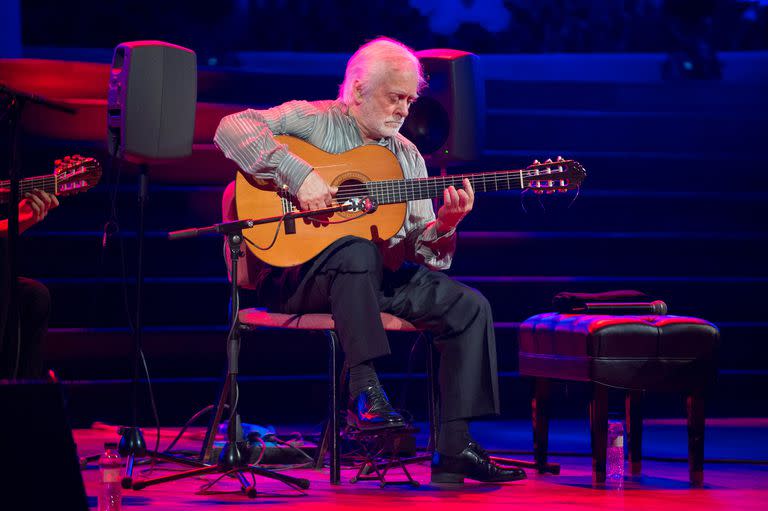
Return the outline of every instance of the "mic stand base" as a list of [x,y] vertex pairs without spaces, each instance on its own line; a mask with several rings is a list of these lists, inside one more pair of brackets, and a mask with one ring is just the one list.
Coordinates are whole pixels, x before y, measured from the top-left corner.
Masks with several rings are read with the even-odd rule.
[[[299,491],[309,489],[310,480],[290,476],[250,464],[245,463],[241,449],[244,445],[237,408],[238,402],[237,373],[240,344],[240,325],[238,317],[239,307],[237,279],[238,260],[242,254],[240,247],[243,241],[242,230],[239,226],[230,224],[226,234],[230,251],[231,267],[231,320],[227,345],[227,354],[228,360],[227,373],[213,421],[208,430],[199,461],[185,461],[189,464],[200,465],[196,469],[140,481],[132,481],[131,489],[137,490],[163,483],[206,474],[221,473],[225,476],[236,477],[241,485],[241,491],[247,496],[253,499],[257,496],[255,475],[277,480]],[[216,464],[210,465],[204,463],[210,456],[219,424],[226,406],[229,406],[228,440],[222,449]],[[220,477],[200,488],[203,494],[222,478]],[[182,460],[169,456],[171,460],[184,463]],[[244,475],[251,474],[250,482]]]
[[147,454],[146,444],[141,429],[137,427],[121,427],[118,431],[121,435],[118,447],[118,451],[122,457],[127,455],[125,471],[123,478],[121,480],[121,486],[125,489],[131,488],[133,478],[133,474],[135,459],[145,457]]

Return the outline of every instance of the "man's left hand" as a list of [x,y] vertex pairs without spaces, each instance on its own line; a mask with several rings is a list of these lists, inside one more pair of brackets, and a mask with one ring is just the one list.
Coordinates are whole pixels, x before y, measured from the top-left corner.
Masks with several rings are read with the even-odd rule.
[[44,219],[50,210],[59,206],[58,198],[54,195],[38,189],[35,189],[25,193],[23,198],[19,205],[19,219],[20,223],[36,224]]
[[474,192],[469,180],[465,178],[463,181],[463,189],[456,190],[452,185],[444,190],[444,203],[440,208],[437,215],[436,226],[437,233],[441,235],[446,233],[457,226],[462,219],[472,210],[474,202]]

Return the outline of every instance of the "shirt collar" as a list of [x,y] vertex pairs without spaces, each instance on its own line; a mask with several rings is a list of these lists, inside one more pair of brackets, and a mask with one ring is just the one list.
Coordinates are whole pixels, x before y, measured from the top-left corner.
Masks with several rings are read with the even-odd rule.
[[[349,107],[338,98],[337,102],[339,110],[343,115],[349,125],[353,127],[361,143],[363,143],[363,138],[358,124],[356,120],[349,112]],[[378,140],[370,142],[365,142],[364,145],[376,145],[390,147],[392,137],[383,137]]]

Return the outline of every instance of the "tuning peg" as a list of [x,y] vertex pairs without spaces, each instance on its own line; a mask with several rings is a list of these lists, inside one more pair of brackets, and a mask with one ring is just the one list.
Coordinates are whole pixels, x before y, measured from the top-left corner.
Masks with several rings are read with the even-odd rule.
[[533,161],[533,165],[537,165],[541,163],[540,162],[538,159],[536,159]]
[[549,158],[544,162],[547,163],[552,163],[552,162],[551,158]]
[[564,158],[561,156],[557,156],[556,162],[557,161],[564,161]]

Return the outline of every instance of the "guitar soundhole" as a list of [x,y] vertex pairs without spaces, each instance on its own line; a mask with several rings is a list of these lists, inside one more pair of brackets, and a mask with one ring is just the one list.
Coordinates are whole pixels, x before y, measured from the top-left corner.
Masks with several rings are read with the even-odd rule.
[[[357,197],[364,198],[369,194],[365,183],[367,180],[363,175],[356,173],[351,173],[340,176],[330,184],[339,188],[336,198],[338,203],[342,203],[348,199]],[[352,211],[348,212],[340,212],[336,214],[343,218],[355,217],[360,215],[360,211]]]

